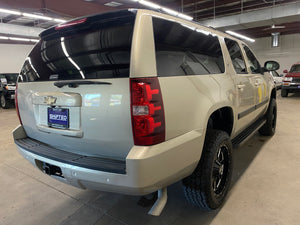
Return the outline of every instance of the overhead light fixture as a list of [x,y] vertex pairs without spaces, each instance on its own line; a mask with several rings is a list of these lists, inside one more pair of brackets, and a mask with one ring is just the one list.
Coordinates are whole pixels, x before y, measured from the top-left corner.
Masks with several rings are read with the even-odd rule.
[[179,13],[173,10],[166,8],[162,8],[163,11],[171,15],[176,16],[179,14]]
[[190,21],[193,20],[193,17],[180,13],[179,12],[178,17],[181,17],[182,18]]
[[10,40],[19,41],[23,41],[30,42],[30,39],[24,38],[13,37],[9,37]]
[[276,33],[271,33],[272,39],[271,37],[272,43],[272,47],[279,47],[279,37],[280,33],[278,32],[274,32]]
[[163,7],[157,4],[150,1],[142,0],[130,0],[134,2],[139,2],[141,4],[149,7],[154,9],[161,10],[167,13],[168,14],[175,16],[177,16],[183,19],[191,21],[192,19],[193,21],[193,17],[187,15],[182,13],[180,13],[171,9]]
[[30,18],[33,18],[45,20],[55,20],[53,18],[45,16],[33,14],[27,13],[22,13],[22,15]]
[[25,13],[18,11],[13,10],[3,9],[0,8],[0,12],[9,14],[18,15],[19,15],[30,18],[38,19],[50,21],[54,21],[58,23],[62,23],[67,21],[62,19],[56,18],[54,18],[46,16],[34,14],[29,13]]
[[232,31],[226,31],[226,33],[231,34],[229,35],[235,36],[242,39],[252,42],[255,42],[255,40],[246,36],[242,35]]
[[67,20],[59,19],[54,19],[55,22],[62,23],[67,22]]
[[28,42],[39,42],[39,39],[34,39],[26,38],[16,37],[0,36],[0,39],[5,40],[19,41]]
[[17,11],[4,9],[0,9],[0,12],[4,13],[17,15],[21,15],[21,12]]
[[156,4],[149,1],[143,0],[139,1],[140,4],[145,5],[152,8],[156,9],[160,9],[161,7],[161,6]]
[[37,39],[30,39],[31,42],[39,42],[39,40]]
[[104,4],[105,6],[116,7],[123,5],[122,3],[112,1]]

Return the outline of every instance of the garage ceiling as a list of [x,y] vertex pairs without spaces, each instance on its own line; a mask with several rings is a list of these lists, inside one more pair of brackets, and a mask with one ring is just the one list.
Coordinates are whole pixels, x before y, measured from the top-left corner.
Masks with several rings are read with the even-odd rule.
[[[155,3],[186,14],[192,16],[194,20],[204,24],[213,26],[221,30],[225,30],[230,29],[253,38],[271,36],[271,33],[280,32],[280,34],[287,34],[300,33],[300,0],[202,0],[151,0]],[[76,17],[102,12],[128,8],[145,8],[135,0],[38,0],[0,0],[0,8],[5,9],[16,10],[27,13],[48,16],[54,18],[63,19],[67,20]],[[32,27],[39,31],[57,24],[57,22],[38,19],[29,18],[22,15],[14,15],[7,13],[0,13],[0,35],[5,35],[4,31],[8,25],[19,31],[21,27]],[[254,20],[251,22],[243,22],[242,17]],[[269,18],[265,18],[269,11],[271,15]],[[9,40],[0,40],[2,42],[9,42]],[[18,36],[22,34],[15,34]]]

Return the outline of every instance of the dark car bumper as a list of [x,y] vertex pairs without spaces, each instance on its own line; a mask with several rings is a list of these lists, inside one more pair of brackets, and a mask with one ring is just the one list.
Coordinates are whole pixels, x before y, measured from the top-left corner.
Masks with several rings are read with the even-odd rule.
[[292,91],[300,91],[300,83],[290,83],[290,85],[282,85],[282,89],[284,89]]
[[9,100],[14,100],[15,98],[15,91],[14,90],[10,90],[8,91],[7,91],[3,93],[6,99]]

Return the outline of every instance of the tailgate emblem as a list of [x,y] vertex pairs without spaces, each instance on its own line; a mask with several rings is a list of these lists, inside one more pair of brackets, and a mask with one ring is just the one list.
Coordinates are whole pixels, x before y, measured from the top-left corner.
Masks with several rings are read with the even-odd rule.
[[51,105],[55,103],[56,103],[57,98],[52,96],[48,96],[44,97],[44,103],[48,104],[46,105]]

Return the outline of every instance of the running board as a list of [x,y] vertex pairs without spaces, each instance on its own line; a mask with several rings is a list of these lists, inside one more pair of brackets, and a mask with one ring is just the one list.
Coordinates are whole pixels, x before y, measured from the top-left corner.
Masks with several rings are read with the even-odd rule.
[[232,142],[233,147],[236,148],[238,147],[247,141],[251,136],[255,134],[255,132],[259,130],[266,122],[266,120],[264,116],[263,118],[261,118],[256,121],[244,130],[233,139]]

